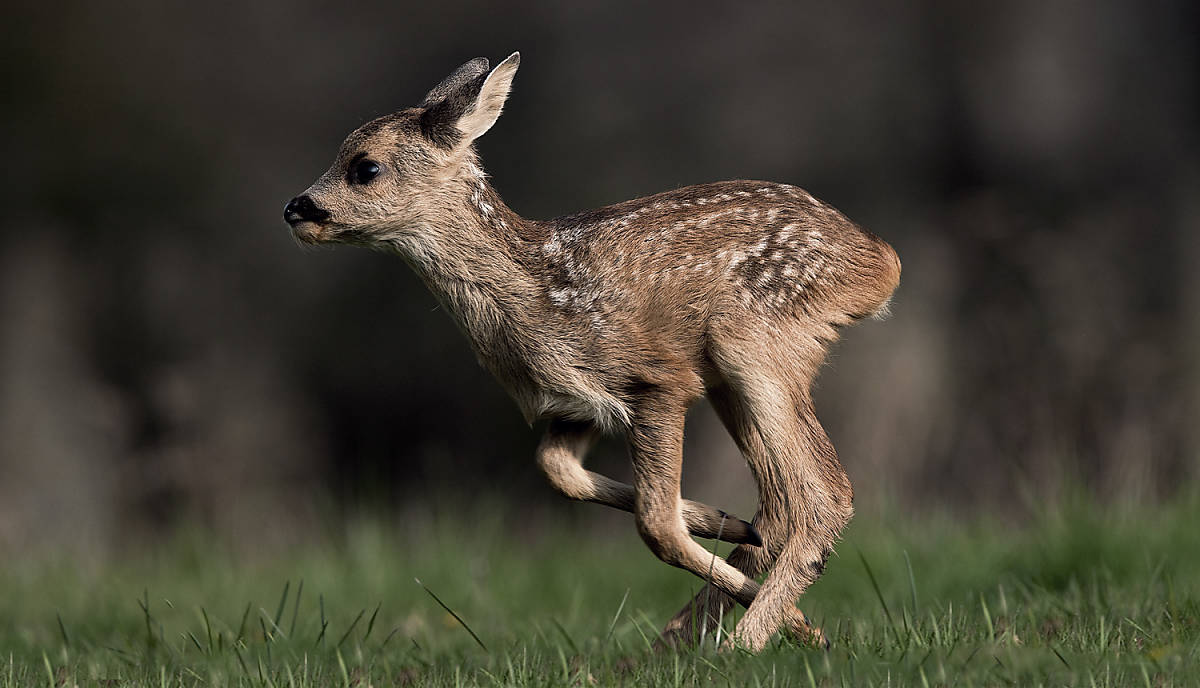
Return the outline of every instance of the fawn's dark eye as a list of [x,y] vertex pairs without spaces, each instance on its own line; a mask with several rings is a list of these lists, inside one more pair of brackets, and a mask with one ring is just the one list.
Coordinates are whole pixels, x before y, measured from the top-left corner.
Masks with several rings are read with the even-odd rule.
[[379,164],[369,159],[362,159],[351,166],[349,176],[351,183],[361,184],[365,184],[369,182],[377,176],[381,169]]

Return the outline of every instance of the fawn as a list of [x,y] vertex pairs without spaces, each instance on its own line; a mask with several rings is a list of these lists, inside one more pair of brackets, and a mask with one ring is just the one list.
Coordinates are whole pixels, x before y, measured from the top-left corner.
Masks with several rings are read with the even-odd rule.
[[[536,461],[554,487],[571,499],[600,503],[634,513],[639,534],[658,558],[709,582],[667,625],[659,642],[672,646],[697,642],[736,602],[748,608],[726,643],[758,652],[781,629],[806,642],[828,643],[794,604],[821,572],[837,537],[852,515],[852,485],[814,412],[810,386],[839,327],[884,311],[899,281],[901,265],[892,247],[797,187],[769,182],[733,181],[693,186],[546,221],[525,220],[503,204],[479,165],[473,142],[497,122],[520,61],[516,52],[491,70],[483,57],[465,63],[429,92],[419,106],[370,121],[347,136],[333,165],[306,191],[287,203],[283,216],[302,243],[353,243],[396,253],[411,265],[469,338],[480,361],[508,390],[528,420],[548,419]],[[751,524],[680,496],[684,416],[689,407],[706,394],[741,450],[758,484],[759,508]],[[623,432],[631,449],[633,486],[583,469],[583,457],[596,434]],[[738,543],[726,561],[715,557],[688,534]],[[754,578],[770,570],[761,588]]]

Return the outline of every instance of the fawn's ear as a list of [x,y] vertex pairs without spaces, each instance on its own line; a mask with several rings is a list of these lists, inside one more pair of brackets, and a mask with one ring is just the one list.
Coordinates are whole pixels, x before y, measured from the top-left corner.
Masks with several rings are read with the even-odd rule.
[[500,115],[520,61],[519,53],[513,53],[487,75],[488,61],[479,57],[462,66],[431,91],[421,105],[425,109],[420,120],[422,130],[431,141],[449,148],[462,144],[469,144],[491,128]]
[[482,78],[489,71],[489,61],[483,57],[477,57],[462,65],[427,93],[419,107],[425,108],[443,101],[460,91],[471,82],[478,80],[473,89],[472,98],[478,93],[478,89],[482,82]]

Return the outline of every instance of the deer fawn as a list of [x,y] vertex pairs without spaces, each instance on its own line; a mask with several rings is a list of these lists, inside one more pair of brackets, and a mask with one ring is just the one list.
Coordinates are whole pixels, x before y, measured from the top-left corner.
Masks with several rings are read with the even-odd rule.
[[[693,186],[547,221],[524,220],[503,203],[479,166],[473,142],[497,122],[520,61],[516,52],[490,71],[484,57],[467,62],[429,92],[419,106],[368,122],[346,137],[335,162],[307,191],[288,202],[283,215],[301,242],[357,244],[395,252],[412,266],[465,332],[483,364],[507,388],[528,420],[549,420],[536,461],[556,489],[571,499],[600,503],[634,513],[639,534],[658,557],[709,582],[665,628],[661,642],[672,645],[695,642],[737,602],[748,609],[727,642],[758,652],[780,628],[807,642],[827,642],[794,604],[821,573],[832,546],[852,514],[852,485],[814,412],[810,386],[839,327],[884,310],[900,279],[900,261],[891,246],[799,188],[774,182],[734,181]],[[752,525],[680,496],[684,417],[689,407],[706,394],[741,450],[758,484],[759,508]],[[583,469],[583,457],[596,434],[608,431],[624,433],[631,449],[633,486]],[[715,557],[688,534],[738,543],[726,561]],[[761,588],[754,578],[771,569]]]

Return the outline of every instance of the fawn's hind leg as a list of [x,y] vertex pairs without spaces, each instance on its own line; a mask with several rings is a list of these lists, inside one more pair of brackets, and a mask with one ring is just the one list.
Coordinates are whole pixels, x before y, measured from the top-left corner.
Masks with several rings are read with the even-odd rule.
[[[786,488],[778,483],[769,463],[769,457],[757,429],[739,397],[725,384],[710,390],[709,398],[717,414],[743,454],[758,485],[759,509],[752,521],[764,541],[761,547],[737,546],[726,560],[751,578],[756,577],[773,565],[780,548],[787,539],[786,510],[780,499]],[[711,632],[736,603],[734,599],[708,584],[664,627],[659,644],[673,647],[696,644],[704,633]],[[784,629],[799,640],[827,644],[822,631],[810,625],[806,617],[798,610],[792,610],[784,619]]]
[[745,402],[763,441],[770,467],[780,491],[775,495],[785,524],[786,539],[778,544],[777,557],[757,599],[738,623],[733,640],[753,650],[761,649],[793,610],[795,601],[822,573],[825,563],[840,532],[852,515],[852,490],[831,443],[816,418],[806,384],[802,388],[763,377],[745,383]]
[[[791,626],[796,615],[795,600],[818,578],[840,532],[852,515],[852,489],[829,440],[815,415],[809,389],[824,356],[826,343],[837,337],[833,327],[809,320],[780,321],[768,318],[757,324],[741,318],[712,324],[710,353],[740,410],[741,424],[753,427],[740,430],[760,486],[760,518],[767,517],[762,526],[770,532],[765,543],[776,560],[760,591],[738,624],[730,641],[757,652],[761,649],[784,623]],[[770,330],[776,335],[765,341],[755,334]],[[761,442],[761,453],[752,438],[755,434]]]
[[782,405],[762,397],[752,398],[749,403],[780,484],[785,489],[778,497],[786,538],[778,544],[776,560],[756,600],[738,623],[733,640],[755,650],[760,649],[793,611],[795,601],[823,572],[825,563],[840,532],[852,515],[852,493],[849,482],[823,429],[817,420],[806,393],[794,406]]

